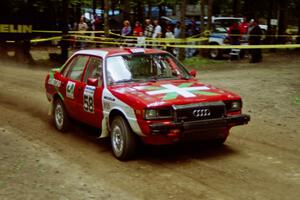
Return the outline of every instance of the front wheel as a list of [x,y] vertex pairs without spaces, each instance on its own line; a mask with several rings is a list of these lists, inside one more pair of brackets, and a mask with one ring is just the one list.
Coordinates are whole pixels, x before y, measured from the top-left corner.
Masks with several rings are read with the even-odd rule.
[[54,122],[56,129],[63,132],[67,131],[69,124],[69,118],[64,106],[63,102],[59,99],[55,99],[54,102],[54,114],[53,119],[54,117]]
[[130,127],[126,120],[125,120],[120,116],[116,116],[118,117],[115,117],[112,123],[111,136],[111,143],[114,156],[119,160],[123,161],[128,160],[132,158],[136,152],[137,144],[137,140],[136,135],[132,132]]
[[228,137],[223,137],[225,138],[218,138],[211,141],[214,146],[222,146],[225,142],[227,138]]

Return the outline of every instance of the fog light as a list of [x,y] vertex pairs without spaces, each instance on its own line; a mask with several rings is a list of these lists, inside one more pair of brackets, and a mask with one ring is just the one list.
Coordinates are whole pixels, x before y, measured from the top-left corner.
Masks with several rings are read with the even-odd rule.
[[181,129],[171,129],[167,135],[167,136],[171,137],[175,137],[179,136],[180,130]]

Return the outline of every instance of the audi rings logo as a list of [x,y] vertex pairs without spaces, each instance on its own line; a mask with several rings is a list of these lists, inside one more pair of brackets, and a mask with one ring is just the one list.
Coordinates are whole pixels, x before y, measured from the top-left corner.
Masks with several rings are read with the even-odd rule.
[[211,115],[211,113],[209,109],[205,108],[203,109],[197,109],[193,110],[193,113],[194,117],[198,117],[196,118],[202,117],[206,117]]

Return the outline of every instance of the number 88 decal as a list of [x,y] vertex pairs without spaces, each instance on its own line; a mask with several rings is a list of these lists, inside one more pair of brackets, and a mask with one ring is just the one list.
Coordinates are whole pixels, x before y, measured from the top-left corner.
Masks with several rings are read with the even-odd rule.
[[83,107],[84,111],[94,113],[94,93],[95,87],[87,86],[84,91],[83,98]]

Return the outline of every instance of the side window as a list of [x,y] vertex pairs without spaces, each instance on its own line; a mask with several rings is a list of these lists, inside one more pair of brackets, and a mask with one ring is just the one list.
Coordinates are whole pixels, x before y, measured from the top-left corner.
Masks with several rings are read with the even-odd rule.
[[84,82],[87,83],[87,79],[90,78],[96,78],[98,79],[99,87],[102,83],[102,59],[97,57],[91,57],[87,66],[87,68],[84,77]]
[[75,57],[67,67],[67,69],[64,75],[69,78],[76,81],[80,81],[83,73],[84,69],[89,57],[87,56],[81,55],[79,55]]

